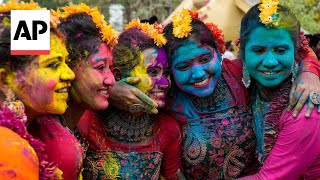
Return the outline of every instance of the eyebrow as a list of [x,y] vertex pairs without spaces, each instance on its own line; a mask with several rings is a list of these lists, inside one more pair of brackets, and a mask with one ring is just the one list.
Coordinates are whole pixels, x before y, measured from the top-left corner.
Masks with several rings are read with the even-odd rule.
[[210,55],[214,56],[214,52],[212,52],[209,48],[208,50],[210,51],[205,52],[201,52],[201,54],[198,54],[192,58],[183,58],[185,59],[179,58],[176,60],[177,62],[173,64],[175,64],[187,62],[193,61],[193,60],[205,55],[209,55],[212,56]]
[[95,59],[94,63],[100,62],[101,61],[108,60],[108,58],[106,57],[102,57],[104,58],[99,58]]
[[48,62],[53,60],[54,59],[58,59],[58,61],[61,61],[62,60],[62,56],[60,55],[55,55],[47,57],[45,59],[38,63],[48,63]]

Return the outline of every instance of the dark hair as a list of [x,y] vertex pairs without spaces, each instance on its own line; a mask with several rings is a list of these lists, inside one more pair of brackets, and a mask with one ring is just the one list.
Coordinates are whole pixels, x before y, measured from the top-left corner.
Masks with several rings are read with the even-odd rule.
[[[297,51],[300,47],[300,23],[299,21],[293,12],[288,8],[282,5],[278,5],[278,8],[277,13],[279,13],[280,17],[281,18],[278,26],[276,27],[269,27],[272,28],[276,28],[280,29],[281,28],[286,29],[290,34],[292,40],[295,44],[295,55],[297,55]],[[240,35],[240,52],[242,59],[245,59],[244,55],[244,51],[250,32],[254,29],[258,27],[265,27],[265,25],[264,24],[260,22],[260,17],[259,19],[260,12],[259,8],[258,8],[260,4],[258,4],[254,6],[244,15],[241,22]]]
[[65,35],[66,41],[67,49],[69,53],[70,65],[72,66],[78,64],[80,60],[86,60],[89,55],[98,53],[100,44],[103,43],[101,38],[99,29],[98,29],[93,21],[91,16],[85,13],[80,13],[72,15],[65,19],[62,19],[58,27],[61,32]]
[[310,41],[309,42],[309,46],[312,47],[316,47],[317,45],[320,40],[320,34],[316,34],[312,35],[305,35]]
[[193,18],[192,17],[191,27],[192,25],[192,30],[187,38],[178,38],[173,35],[173,24],[171,23],[166,26],[164,30],[164,33],[167,40],[167,43],[165,47],[168,55],[169,62],[169,66],[171,66],[173,57],[176,49],[182,46],[186,39],[187,40],[192,40],[197,42],[203,45],[206,45],[214,48],[219,54],[217,45],[213,37],[212,36],[211,32],[207,26],[201,21],[197,19]]
[[227,48],[232,45],[232,41],[227,41],[225,44],[226,48]]
[[124,76],[124,77],[129,75],[127,74],[138,64],[140,60],[140,56],[141,52],[148,48],[156,48],[156,46],[151,38],[136,28],[133,28],[126,30],[119,36],[118,43],[113,49],[113,58],[115,66],[121,70]]

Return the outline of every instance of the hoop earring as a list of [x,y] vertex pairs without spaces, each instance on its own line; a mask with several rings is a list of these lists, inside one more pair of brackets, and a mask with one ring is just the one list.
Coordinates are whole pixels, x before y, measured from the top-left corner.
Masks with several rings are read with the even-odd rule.
[[248,71],[244,65],[243,66],[243,74],[242,81],[245,87],[248,88],[249,88],[251,81],[251,79]]
[[4,108],[6,108],[13,112],[23,123],[25,123],[27,122],[27,118],[25,114],[25,109],[24,105],[22,101],[18,100],[15,99],[15,93],[10,89],[9,89],[6,94],[6,99],[7,100],[3,101],[2,106]]
[[299,68],[298,64],[295,62],[294,61],[294,65],[292,67],[292,77],[291,81],[294,82],[297,76]]

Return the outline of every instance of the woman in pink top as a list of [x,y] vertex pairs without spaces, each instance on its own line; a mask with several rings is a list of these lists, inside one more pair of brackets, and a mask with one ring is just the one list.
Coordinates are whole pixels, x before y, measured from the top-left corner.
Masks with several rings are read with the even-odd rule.
[[[251,92],[254,124],[257,141],[257,145],[256,149],[261,166],[261,170],[256,174],[242,179],[297,179],[301,178],[306,179],[314,179],[320,176],[320,117],[314,109],[308,118],[301,113],[297,117],[293,117],[292,112],[284,110],[288,104],[290,89],[296,73],[296,65],[301,62],[301,57],[308,53],[306,46],[307,42],[300,33],[300,24],[298,20],[291,10],[286,7],[280,5],[276,2],[259,4],[251,8],[243,18],[241,24],[240,47],[244,66],[243,73],[244,77],[243,80],[245,84],[250,85],[250,76],[252,81],[250,88]],[[302,112],[306,112],[310,106],[306,105],[302,108]]]

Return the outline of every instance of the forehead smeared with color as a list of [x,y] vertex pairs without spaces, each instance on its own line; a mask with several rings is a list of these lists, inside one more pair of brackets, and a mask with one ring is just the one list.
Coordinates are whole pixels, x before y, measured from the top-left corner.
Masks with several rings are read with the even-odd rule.
[[124,31],[119,37],[118,43],[113,49],[113,56],[114,62],[116,67],[120,69],[124,75],[129,75],[128,72],[132,71],[134,67],[141,63],[142,59],[141,58],[142,51],[148,48],[156,47],[152,39],[143,33],[138,29],[134,28]]

